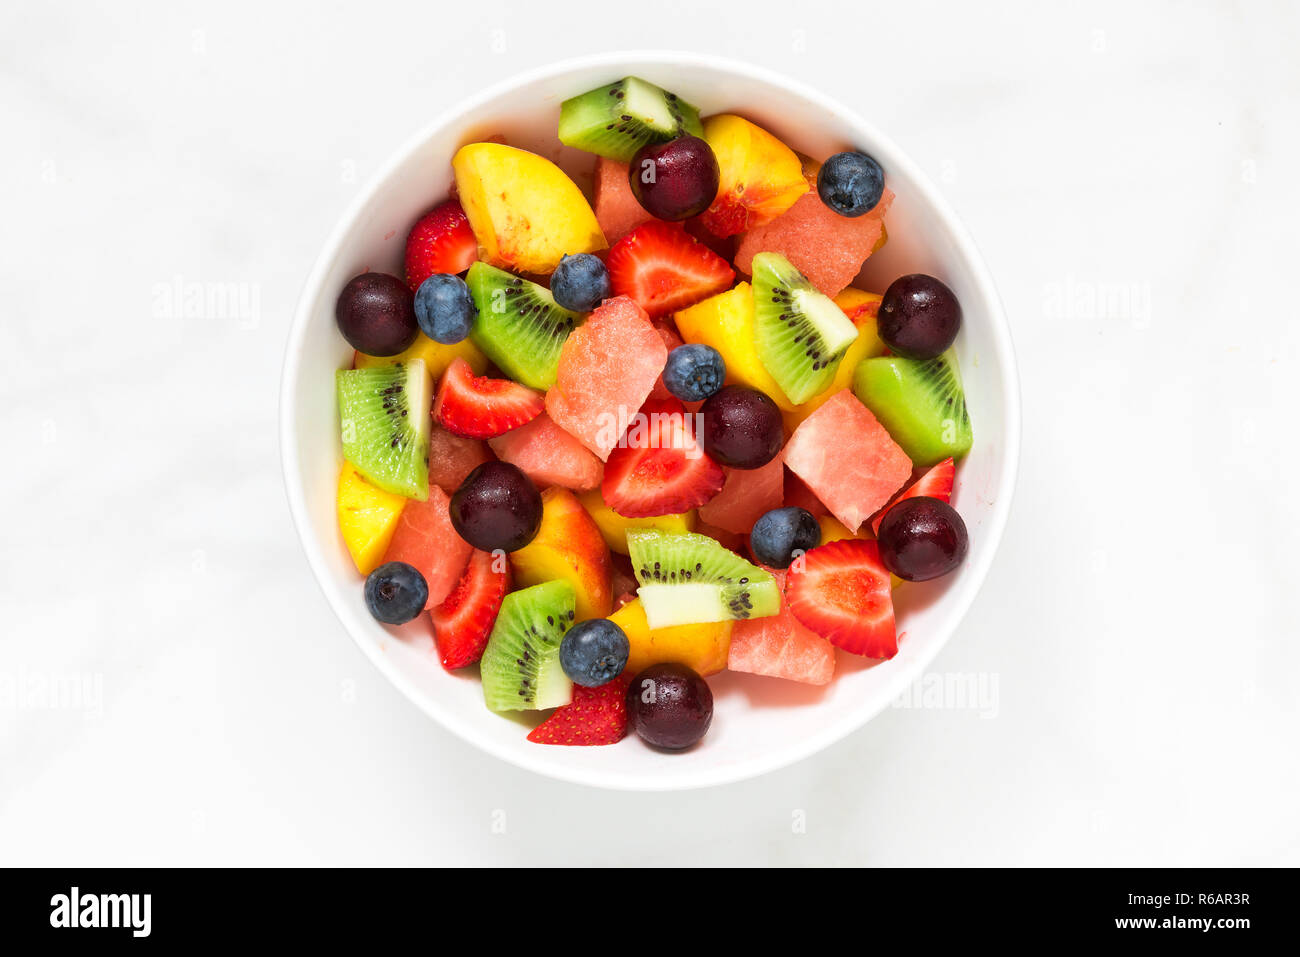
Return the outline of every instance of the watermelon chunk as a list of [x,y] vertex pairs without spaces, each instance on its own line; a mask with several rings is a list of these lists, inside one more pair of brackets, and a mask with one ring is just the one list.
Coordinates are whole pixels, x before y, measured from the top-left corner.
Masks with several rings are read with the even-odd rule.
[[694,529],[696,533],[704,535],[717,541],[726,548],[741,555],[746,552],[746,540],[742,535],[697,521]]
[[726,479],[722,491],[698,510],[699,519],[710,525],[740,535],[748,535],[757,519],[768,510],[781,507],[784,498],[785,470],[780,455],[766,465],[754,470],[725,469]]
[[785,479],[785,493],[783,505],[787,507],[798,507],[803,508],[815,516],[824,516],[829,514],[825,506],[799,477],[787,469]]
[[597,162],[595,176],[594,210],[598,222],[608,242],[611,246],[634,228],[654,218],[637,201],[629,186],[629,165],[601,156]]
[[846,388],[830,399],[799,425],[785,447],[783,455],[785,463],[847,529],[856,533],[864,521],[882,507],[912,476],[912,462],[870,411]]
[[427,608],[434,608],[442,603],[458,583],[469,561],[473,546],[461,538],[452,525],[449,512],[450,498],[439,486],[432,485],[427,501],[408,500],[382,562],[400,561],[412,565],[425,577],[428,587]]
[[752,258],[759,252],[776,252],[784,256],[824,294],[834,297],[852,282],[881,239],[884,218],[894,195],[886,189],[878,205],[869,213],[856,218],[844,217],[834,212],[823,203],[815,190],[806,193],[786,212],[769,223],[749,230],[742,237],[735,259],[735,266],[745,274],[752,275]]
[[785,570],[765,569],[775,576],[782,591],[782,606],[778,615],[733,622],[727,666],[729,670],[781,678],[817,685],[828,684],[833,677],[835,662],[834,646],[826,639],[809,630],[793,616],[784,599]]
[[604,468],[602,462],[580,442],[542,413],[535,420],[488,441],[491,448],[501,460],[515,465],[523,471],[539,486],[557,485],[574,490],[586,491],[598,487],[602,480]]
[[429,460],[429,481],[431,486],[436,485],[449,494],[454,492],[474,468],[494,458],[486,443],[479,439],[464,438],[447,431],[435,422],[431,430]]
[[566,430],[604,462],[631,420],[649,396],[667,361],[667,348],[644,310],[627,296],[620,296],[606,301],[591,314],[586,323],[574,330],[565,342],[560,354],[556,382],[546,394],[546,411],[555,424]]

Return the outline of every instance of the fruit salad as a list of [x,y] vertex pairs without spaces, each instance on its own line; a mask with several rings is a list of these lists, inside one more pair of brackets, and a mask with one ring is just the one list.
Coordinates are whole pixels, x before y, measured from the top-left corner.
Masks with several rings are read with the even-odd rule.
[[378,622],[430,633],[443,669],[478,669],[487,709],[539,715],[527,740],[549,746],[611,746],[632,733],[663,753],[690,748],[708,732],[714,707],[708,677],[729,669],[760,681],[833,682],[838,655],[890,659],[899,651],[893,589],[953,573],[969,550],[966,526],[950,503],[960,464],[974,440],[953,345],[963,320],[959,301],[939,276],[902,275],[880,292],[853,286],[866,259],[887,242],[888,172],[866,152],[849,149],[817,161],[740,114],[704,115],[681,95],[628,76],[561,104],[557,141],[590,155],[591,196],[556,164],[501,137],[464,145],[448,160],[456,183],[452,196],[412,198],[433,204],[407,235],[404,276],[364,272],[339,290],[336,325],[356,355],[336,379],[342,458],[337,500],[339,527],[367,606]]

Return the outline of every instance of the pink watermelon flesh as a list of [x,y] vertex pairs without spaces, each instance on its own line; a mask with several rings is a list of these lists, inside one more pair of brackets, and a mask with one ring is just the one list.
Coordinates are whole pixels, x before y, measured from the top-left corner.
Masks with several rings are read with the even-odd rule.
[[774,616],[738,621],[733,624],[728,660],[728,670],[781,678],[817,685],[828,684],[833,677],[835,662],[834,647],[829,641],[808,629],[795,618],[784,602],[785,570],[767,569],[775,576],[782,590],[782,609]]
[[767,511],[781,507],[784,496],[784,466],[779,456],[766,465],[754,470],[725,469],[726,479],[722,491],[698,510],[699,518],[708,524],[741,535],[748,535],[757,519]]
[[[683,344],[683,340],[679,336],[674,327],[666,323],[658,322],[653,325],[663,341],[668,352]],[[654,399],[665,399],[672,398],[671,394],[663,383],[662,372],[655,384],[650,397]]]
[[787,469],[785,479],[785,492],[783,505],[787,507],[798,507],[803,508],[816,516],[829,515],[826,507],[813,493],[803,481]]
[[408,500],[403,510],[392,540],[384,557],[383,562],[400,561],[412,565],[424,575],[428,586],[427,609],[442,603],[458,583],[469,561],[472,547],[459,536],[451,522],[449,512],[450,498],[439,486],[433,485],[427,502]]
[[599,487],[603,476],[603,463],[574,437],[554,423],[545,412],[530,422],[488,441],[491,448],[501,460],[515,465],[523,471],[540,487],[556,485],[575,490],[584,491]]
[[832,211],[821,201],[816,189],[804,195],[785,213],[769,223],[747,231],[741,239],[735,259],[735,266],[745,274],[752,275],[752,258],[759,252],[767,251],[781,253],[822,292],[833,297],[852,283],[880,237],[884,216],[894,196],[886,189],[880,202],[871,212],[856,218],[844,217]]
[[594,212],[608,243],[612,245],[635,228],[653,218],[638,202],[631,190],[629,182],[629,169],[627,165],[601,156],[596,163]]
[[567,338],[560,355],[556,382],[546,394],[546,409],[551,419],[604,461],[620,439],[628,424],[649,396],[665,365],[668,349],[643,309],[627,296],[607,300]]
[[431,486],[436,485],[449,494],[455,491],[474,468],[494,458],[483,440],[465,438],[452,434],[434,422],[431,432],[429,458],[429,480]]
[[694,531],[698,534],[713,538],[726,548],[743,556],[747,553],[746,538],[739,534],[714,526],[702,521],[697,521]]
[[846,388],[835,395],[798,426],[784,448],[784,462],[847,529],[855,533],[863,522],[883,506],[912,476],[912,462],[870,411]]

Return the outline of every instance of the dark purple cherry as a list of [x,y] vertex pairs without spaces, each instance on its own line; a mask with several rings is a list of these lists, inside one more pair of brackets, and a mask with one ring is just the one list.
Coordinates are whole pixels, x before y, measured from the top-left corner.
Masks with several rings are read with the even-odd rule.
[[717,196],[720,172],[716,158],[709,144],[696,136],[684,135],[668,142],[646,145],[636,152],[629,166],[629,181],[632,192],[643,208],[658,219],[670,221],[681,221],[701,213],[709,207]]
[[713,698],[708,684],[694,671],[685,665],[674,663],[654,664],[640,672],[629,685],[626,695],[629,724],[643,740],[656,747],[672,750],[688,748],[702,738],[710,726],[713,712]]
[[449,507],[450,518],[458,534],[476,548],[486,551],[514,551],[529,543],[537,533],[542,519],[542,501],[536,486],[520,469],[508,463],[492,461],[478,466],[470,473],[452,496]]
[[391,356],[403,352],[415,341],[419,328],[415,312],[413,294],[405,282],[391,275],[379,273],[365,273],[351,279],[341,291],[336,304],[336,320],[341,333],[353,348],[364,354],[374,356]]
[[924,581],[945,575],[957,568],[965,558],[969,545],[967,529],[959,514],[949,505],[933,497],[919,496],[902,500],[887,510],[879,526],[878,542],[881,559],[886,568],[900,578],[910,581]]
[[957,336],[962,320],[961,306],[952,291],[940,280],[924,274],[910,274],[899,277],[888,288],[882,299],[877,316],[877,333],[893,353],[907,358],[918,359],[934,358],[949,348]]
[[700,409],[703,416],[703,445],[706,453],[722,465],[739,469],[755,469],[767,464],[779,453],[784,441],[783,421],[780,410],[772,399],[760,391],[741,386],[732,385],[723,388],[708,399]]

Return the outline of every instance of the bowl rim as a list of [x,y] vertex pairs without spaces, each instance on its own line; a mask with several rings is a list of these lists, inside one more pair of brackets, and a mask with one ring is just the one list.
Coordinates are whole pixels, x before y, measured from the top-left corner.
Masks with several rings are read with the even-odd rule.
[[[598,788],[637,791],[691,790],[751,779],[788,766],[817,753],[867,724],[924,672],[959,627],[984,582],[1002,540],[1017,482],[1021,436],[1020,384],[1011,333],[994,281],[970,234],[931,180],[895,142],[853,109],[810,86],[767,68],[711,54],[666,50],[632,50],[566,58],[513,75],[458,101],[407,138],[368,180],[338,218],[302,287],[288,334],[281,375],[279,433],[282,472],[293,524],[315,579],[336,617],[372,664],[419,709],[466,742],[503,761],[550,778]],[[739,763],[725,762],[700,771],[687,781],[673,775],[640,775],[557,763],[547,758],[547,748],[512,749],[481,735],[470,722],[421,693],[376,643],[363,641],[350,623],[351,614],[337,595],[321,544],[311,539],[302,466],[295,441],[296,403],[303,348],[310,319],[321,297],[323,283],[350,230],[396,170],[440,129],[464,118],[496,97],[573,71],[606,67],[622,76],[642,66],[692,65],[783,88],[845,119],[891,155],[887,165],[905,170],[922,200],[938,215],[958,252],[970,265],[973,282],[987,309],[993,346],[1002,369],[1002,429],[1005,451],[989,519],[982,525],[981,536],[990,544],[949,597],[952,610],[948,632],[892,675],[886,691],[871,705],[823,727],[784,749]]]

